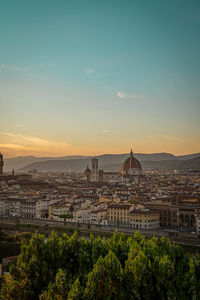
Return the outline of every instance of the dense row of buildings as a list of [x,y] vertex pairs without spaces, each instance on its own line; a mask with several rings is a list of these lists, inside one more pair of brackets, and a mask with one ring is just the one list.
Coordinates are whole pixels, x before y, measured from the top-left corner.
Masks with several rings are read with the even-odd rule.
[[[126,159],[122,165],[121,172],[105,172],[98,169],[98,159],[92,159],[92,169],[87,168],[84,173],[72,174],[57,172],[34,172],[27,174],[16,173],[8,174],[0,174],[0,217],[6,217],[33,219],[46,219],[58,221],[73,222],[107,225],[117,227],[125,227],[143,229],[151,229],[164,228],[182,231],[193,232],[200,232],[200,180],[199,173],[184,172],[180,173],[171,171],[155,172],[143,172],[140,164],[136,159],[131,151],[130,156]],[[0,155],[0,164],[3,173],[3,157]]]

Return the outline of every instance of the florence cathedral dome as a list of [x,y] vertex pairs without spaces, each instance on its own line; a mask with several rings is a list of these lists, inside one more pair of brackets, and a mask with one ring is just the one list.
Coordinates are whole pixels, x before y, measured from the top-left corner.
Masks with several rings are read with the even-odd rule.
[[134,173],[137,172],[135,173],[139,173],[143,170],[142,169],[140,162],[134,157],[132,150],[131,150],[129,158],[126,159],[122,165],[121,169],[121,173],[122,175]]

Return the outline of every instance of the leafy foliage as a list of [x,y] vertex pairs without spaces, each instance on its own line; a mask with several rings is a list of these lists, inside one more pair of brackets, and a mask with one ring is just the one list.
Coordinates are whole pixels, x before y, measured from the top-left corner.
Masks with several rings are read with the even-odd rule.
[[117,299],[118,295],[120,295],[121,291],[121,286],[123,277],[121,264],[114,253],[110,250],[104,259],[100,256],[92,271],[88,275],[88,279],[84,293],[84,299],[95,299],[99,300],[104,299]]
[[53,231],[48,239],[36,232],[32,237],[30,241],[22,244],[21,251],[16,264],[10,268],[10,275],[1,280],[1,294],[0,298],[13,300],[18,299],[30,300],[34,299],[47,300],[62,300],[66,299],[71,300],[110,299],[172,299],[176,300],[181,299],[200,299],[200,255],[192,256],[184,252],[182,248],[169,242],[167,238],[155,238],[147,239],[138,232],[132,237],[127,238],[124,234],[115,233],[112,237],[106,240],[99,237],[95,238],[91,235],[89,240],[83,239],[79,239],[75,232],[70,238],[66,233],[60,237]]

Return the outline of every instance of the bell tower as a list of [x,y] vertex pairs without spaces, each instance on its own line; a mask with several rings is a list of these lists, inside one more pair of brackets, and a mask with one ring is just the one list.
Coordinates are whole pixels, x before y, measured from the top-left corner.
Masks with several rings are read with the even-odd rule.
[[98,177],[98,159],[94,158],[92,160],[92,181],[97,182],[99,178]]
[[3,167],[4,165],[3,156],[0,152],[0,175],[3,174]]

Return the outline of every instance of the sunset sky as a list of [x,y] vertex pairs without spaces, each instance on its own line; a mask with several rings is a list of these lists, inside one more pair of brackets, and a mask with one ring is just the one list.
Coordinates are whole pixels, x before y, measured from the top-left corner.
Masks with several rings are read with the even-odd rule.
[[74,154],[93,155],[108,153],[128,153],[131,147],[136,153],[169,152],[175,154],[182,154],[200,152],[200,0],[192,0],[79,0],[7,0],[0,3],[0,150],[6,158],[21,155],[50,156],[61,156]]

